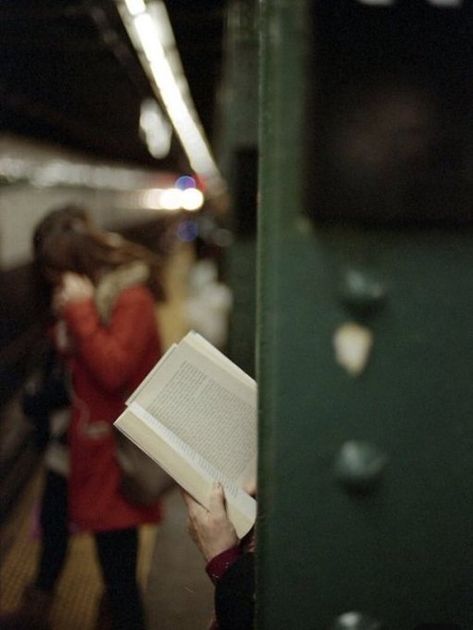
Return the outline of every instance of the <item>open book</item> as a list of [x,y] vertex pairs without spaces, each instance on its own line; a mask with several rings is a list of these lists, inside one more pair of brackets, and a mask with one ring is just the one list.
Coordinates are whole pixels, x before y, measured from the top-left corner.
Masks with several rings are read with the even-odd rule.
[[190,332],[180,342],[169,349],[126,402],[127,408],[115,422],[115,426],[157,463],[203,506],[208,507],[208,500],[213,481],[218,480],[224,486],[228,514],[240,539],[250,530],[256,519],[256,501],[242,489],[245,484],[256,479],[257,429],[257,391],[256,382],[196,332]]

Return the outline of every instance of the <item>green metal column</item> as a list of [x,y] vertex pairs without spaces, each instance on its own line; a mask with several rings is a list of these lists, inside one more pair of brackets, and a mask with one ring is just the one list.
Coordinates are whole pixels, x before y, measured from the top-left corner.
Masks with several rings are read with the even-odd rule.
[[226,278],[233,290],[233,305],[227,351],[232,360],[249,373],[254,375],[255,364],[256,272],[256,214],[258,119],[258,9],[256,0],[233,0],[228,3],[224,52],[224,69],[220,97],[221,120],[220,141],[220,163],[230,187],[232,209],[231,228],[235,239],[226,254]]
[[311,380],[313,345],[313,300],[311,296],[317,256],[309,226],[302,217],[301,172],[303,144],[304,62],[308,41],[307,4],[306,0],[267,0],[261,3],[261,18],[260,193],[260,207],[258,231],[257,368],[260,402],[259,517],[257,532],[258,548],[257,585],[257,629],[264,630],[318,628],[313,617],[313,599],[317,576],[308,560],[313,553],[313,539],[304,522],[314,506],[313,479],[305,478],[314,456],[311,428],[315,420],[308,408],[307,395],[312,386],[301,394],[301,385]]
[[[261,138],[258,286],[258,377],[260,397],[260,434],[257,593],[257,630],[412,630],[425,624],[453,624],[465,630],[473,627],[473,551],[470,526],[473,508],[472,408],[473,330],[471,326],[473,283],[473,231],[471,227],[385,226],[341,222],[311,226],[304,218],[302,192],[311,183],[303,179],[304,110],[308,80],[306,62],[309,43],[309,0],[266,0],[262,1]],[[369,331],[371,347],[365,367],[357,375],[341,365],[334,346],[337,333],[360,330]]]

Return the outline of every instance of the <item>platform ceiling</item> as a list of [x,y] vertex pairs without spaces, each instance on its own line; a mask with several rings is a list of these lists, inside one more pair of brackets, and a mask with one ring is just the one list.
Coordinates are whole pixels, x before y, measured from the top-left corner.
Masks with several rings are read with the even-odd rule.
[[[54,142],[66,147],[91,153],[100,158],[132,162],[161,169],[174,168],[186,169],[187,163],[178,141],[174,139],[170,155],[163,161],[151,157],[138,134],[139,110],[142,100],[153,93],[120,19],[115,3],[111,0],[1,0],[0,7],[0,130]],[[216,0],[167,0],[166,4],[195,106],[210,142],[213,136],[215,95],[221,71],[224,2]]]

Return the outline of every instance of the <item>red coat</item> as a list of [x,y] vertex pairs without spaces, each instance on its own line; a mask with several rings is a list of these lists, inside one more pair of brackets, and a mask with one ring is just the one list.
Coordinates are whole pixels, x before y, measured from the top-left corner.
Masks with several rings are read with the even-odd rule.
[[64,318],[73,341],[74,353],[71,368],[74,396],[70,436],[71,465],[70,480],[70,513],[72,522],[82,530],[99,531],[125,528],[159,520],[160,514],[159,505],[144,507],[133,505],[124,498],[119,489],[121,474],[116,458],[114,421],[123,410],[126,398],[139,384],[160,357],[161,349],[157,328],[153,296],[146,287],[137,285],[123,290],[116,299],[107,327],[101,323],[95,304],[90,300],[70,304],[66,307]]

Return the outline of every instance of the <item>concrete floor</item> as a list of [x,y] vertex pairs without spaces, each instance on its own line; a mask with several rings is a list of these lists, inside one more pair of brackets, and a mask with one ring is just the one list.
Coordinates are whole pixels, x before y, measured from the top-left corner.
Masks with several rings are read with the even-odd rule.
[[204,570],[204,560],[189,537],[187,530],[187,518],[184,504],[178,490],[171,490],[165,501],[165,520],[156,535],[155,546],[151,563],[145,600],[146,607],[148,612],[149,630],[206,630],[210,624],[213,606],[213,587]]

